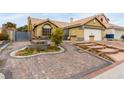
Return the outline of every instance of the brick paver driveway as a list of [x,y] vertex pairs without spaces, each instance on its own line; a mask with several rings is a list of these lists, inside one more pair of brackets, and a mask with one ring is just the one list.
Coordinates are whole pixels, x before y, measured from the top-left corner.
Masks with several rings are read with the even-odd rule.
[[10,52],[19,48],[21,48],[28,45],[30,43],[28,42],[16,42],[8,46],[8,48],[3,51],[0,55],[0,58],[5,60],[6,64],[4,68],[12,72],[12,78],[16,78],[20,79],[25,78],[50,78],[52,79],[57,78],[55,79],[64,78],[80,78],[84,75],[90,71],[96,70],[96,68],[100,68],[105,66],[108,65],[108,62],[104,61],[104,60],[97,58],[89,54],[85,53],[79,53],[74,46],[68,43],[63,43],[63,47],[67,50],[64,53],[52,55],[41,55],[29,58],[18,59],[14,58],[13,58],[9,56]]

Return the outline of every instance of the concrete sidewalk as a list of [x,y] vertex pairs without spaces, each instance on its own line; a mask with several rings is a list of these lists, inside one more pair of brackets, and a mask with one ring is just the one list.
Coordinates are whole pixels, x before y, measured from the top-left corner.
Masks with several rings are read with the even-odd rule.
[[101,74],[93,78],[94,79],[124,79],[124,63],[123,63],[119,65]]

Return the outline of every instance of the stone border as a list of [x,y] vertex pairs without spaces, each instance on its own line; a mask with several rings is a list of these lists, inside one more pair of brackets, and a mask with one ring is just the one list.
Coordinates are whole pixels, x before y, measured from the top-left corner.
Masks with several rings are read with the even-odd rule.
[[58,46],[60,49],[60,51],[56,52],[52,52],[40,53],[32,55],[24,56],[16,56],[15,54],[19,51],[24,49],[28,47],[26,47],[22,48],[14,51],[10,53],[10,56],[16,58],[27,58],[36,56],[41,55],[43,55],[56,54],[62,53],[66,50],[62,47]]
[[8,47],[9,43],[8,43],[4,45],[0,48],[0,52],[6,48]]

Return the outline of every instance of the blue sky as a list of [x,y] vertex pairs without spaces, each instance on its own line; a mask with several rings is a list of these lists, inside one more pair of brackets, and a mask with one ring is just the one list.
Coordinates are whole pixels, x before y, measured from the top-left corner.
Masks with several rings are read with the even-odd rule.
[[[73,20],[84,18],[88,16],[94,15],[98,13],[0,13],[0,26],[4,23],[8,22],[8,21],[16,23],[18,27],[26,24],[27,22],[27,17],[30,16],[36,18],[41,18],[45,19],[48,18],[56,20],[64,21],[69,22],[69,21],[71,17],[75,19]],[[105,14],[110,20],[110,22],[121,26],[124,26],[124,13],[105,13]]]

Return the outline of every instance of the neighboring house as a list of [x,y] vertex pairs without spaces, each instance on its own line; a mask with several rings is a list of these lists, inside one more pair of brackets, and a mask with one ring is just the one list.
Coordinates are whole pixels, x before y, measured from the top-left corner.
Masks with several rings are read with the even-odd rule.
[[[7,27],[6,24],[2,24],[2,32],[8,34],[9,35],[9,39],[12,40],[12,38],[16,38],[15,37],[13,34],[14,31],[16,31],[16,26],[14,27]],[[15,23],[15,25],[16,25],[16,24]]]
[[16,31],[16,27],[7,27],[6,24],[2,24],[2,30],[7,33],[9,33],[11,31]]
[[120,40],[122,35],[124,35],[124,27],[113,24],[108,24],[108,27],[105,32],[107,37],[111,37],[113,39]]
[[99,14],[101,15],[97,15],[98,19],[102,21],[100,22],[103,22],[106,26],[107,27],[105,31],[105,35],[107,35],[105,37],[109,39],[115,39],[120,40],[122,35],[124,35],[124,27],[120,26],[110,23],[109,24],[109,19],[103,14]]
[[124,28],[119,26],[114,25],[109,23],[109,19],[103,14],[99,14],[97,15],[91,16],[83,19],[77,20],[74,21],[73,18],[71,18],[69,23],[65,22],[57,21],[49,19],[40,19],[28,17],[28,28],[29,26],[32,34],[32,38],[36,38],[44,36],[50,36],[53,30],[57,28],[63,28],[64,30],[64,38],[65,40],[75,38],[76,41],[89,41],[93,40],[95,41],[99,41],[103,40],[106,36],[106,35],[111,34],[109,35],[114,34],[114,38],[115,38],[119,39],[122,35],[124,31]]

